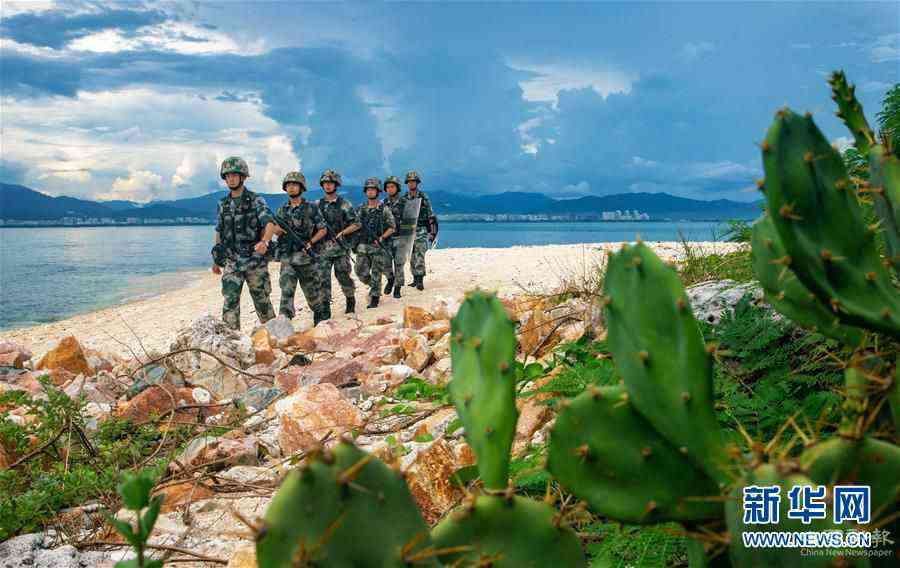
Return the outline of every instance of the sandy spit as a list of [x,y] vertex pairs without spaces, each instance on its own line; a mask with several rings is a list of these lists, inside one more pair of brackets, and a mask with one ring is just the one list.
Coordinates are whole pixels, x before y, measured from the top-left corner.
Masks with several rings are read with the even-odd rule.
[[[465,248],[432,250],[426,257],[428,268],[424,292],[404,286],[402,299],[383,297],[379,308],[366,310],[366,290],[357,282],[357,317],[364,322],[372,322],[380,316],[402,317],[404,305],[415,305],[427,308],[439,297],[453,297],[475,287],[496,291],[503,296],[526,292],[549,292],[559,288],[564,281],[584,274],[602,262],[605,251],[618,249],[622,243],[586,243],[573,245],[520,246],[505,248]],[[153,351],[165,352],[179,329],[206,314],[221,316],[222,301],[219,277],[207,271],[183,272],[184,287],[151,297],[45,324],[0,333],[0,340],[10,340],[26,344],[38,358],[64,336],[75,335],[84,346],[128,357]],[[248,332],[259,322],[246,289],[242,297],[242,329]],[[295,303],[298,307],[294,325],[299,329],[311,326],[311,314],[298,287]],[[674,242],[647,243],[666,260],[678,260],[682,245]],[[344,299],[335,280],[333,284],[333,316],[344,318]],[[273,262],[270,266],[273,286],[272,301],[277,313],[281,293],[277,286],[279,265]],[[729,243],[692,243],[705,252],[721,252],[734,249],[736,245]],[[407,270],[407,283],[412,279]]]

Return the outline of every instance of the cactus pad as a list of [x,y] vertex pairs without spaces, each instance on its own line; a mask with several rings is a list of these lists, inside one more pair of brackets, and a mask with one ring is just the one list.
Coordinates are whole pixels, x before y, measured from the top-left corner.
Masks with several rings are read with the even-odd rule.
[[404,480],[380,461],[349,443],[342,442],[333,451],[311,457],[304,469],[291,472],[282,484],[266,511],[264,529],[257,539],[257,560],[260,568],[292,568],[297,565],[406,567],[409,558],[429,547],[428,530]]
[[753,224],[752,245],[753,269],[766,295],[766,300],[779,312],[801,326],[813,329],[829,337],[851,345],[859,345],[863,336],[862,330],[841,324],[839,318],[802,284],[788,267],[783,264],[786,254],[769,216],[765,215]]
[[438,524],[431,533],[434,545],[438,551],[466,547],[466,550],[441,556],[441,560],[445,565],[462,566],[490,566],[494,568],[540,568],[549,566],[582,567],[587,566],[580,542],[574,532],[559,523],[557,510],[544,503],[516,496],[507,497],[482,495],[476,498],[473,503],[462,506]]
[[772,221],[787,254],[785,261],[803,283],[845,323],[878,330],[894,336],[900,336],[900,297],[883,266],[875,245],[875,231],[864,224],[861,208],[853,191],[840,155],[826,140],[810,116],[802,117],[788,110],[779,112],[763,143],[763,163],[766,174],[765,192]]
[[518,413],[515,403],[516,396],[514,366],[517,344],[513,325],[500,301],[494,295],[481,292],[474,292],[469,294],[451,323],[452,380],[449,386],[449,392],[465,430],[465,435],[476,456],[479,473],[486,487],[493,489],[505,489],[508,481],[510,453],[514,437]]
[[601,387],[594,387],[576,397],[557,417],[549,446],[548,469],[562,485],[589,504],[593,510],[605,516],[632,523],[653,523],[673,520],[686,521],[720,518],[723,513],[717,485],[657,432],[633,409],[623,386]]
[[875,136],[865,117],[862,107],[855,95],[855,86],[849,84],[843,71],[837,71],[830,76],[828,81],[832,91],[832,99],[839,105],[837,115],[852,133],[857,150],[864,156],[868,154],[870,146],[875,144]]
[[885,242],[888,259],[894,271],[900,272],[900,158],[887,152],[884,146],[876,145],[870,150],[869,159],[871,186],[871,191],[875,212],[878,217],[882,234]]
[[729,481],[722,433],[713,411],[712,357],[707,351],[697,323],[693,316],[682,284],[674,269],[666,265],[645,245],[640,244],[622,249],[610,258],[605,279],[606,312],[608,327],[608,342],[615,363],[635,408],[660,434],[717,482],[723,484]]

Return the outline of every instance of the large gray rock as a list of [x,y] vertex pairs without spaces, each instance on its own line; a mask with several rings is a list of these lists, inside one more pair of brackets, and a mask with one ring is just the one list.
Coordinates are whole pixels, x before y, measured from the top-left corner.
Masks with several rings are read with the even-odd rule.
[[753,301],[758,304],[763,304],[763,291],[757,282],[738,283],[734,280],[725,280],[709,281],[696,284],[687,288],[686,292],[695,317],[698,321],[704,321],[713,325],[718,324],[726,310],[732,310],[745,295],[749,294],[753,297]]
[[80,552],[71,545],[60,546],[55,548],[47,548],[52,545],[44,534],[36,533],[19,536],[0,543],[0,568],[18,568],[22,567],[37,568],[110,568],[114,565],[115,560],[123,558],[122,552],[114,553],[87,551]]
[[[207,315],[193,322],[190,327],[181,329],[170,347],[171,351],[188,348],[199,348],[215,354],[227,362],[231,363],[240,368],[245,369],[255,364],[256,357],[251,338],[245,334],[227,327],[222,320],[211,315]],[[182,371],[189,372],[195,371],[204,366],[209,368],[211,359],[207,356],[197,352],[188,352],[175,356],[177,365]]]
[[280,315],[279,316],[266,322],[264,326],[269,332],[270,336],[280,341],[283,341],[295,333],[295,332],[292,322],[284,316]]

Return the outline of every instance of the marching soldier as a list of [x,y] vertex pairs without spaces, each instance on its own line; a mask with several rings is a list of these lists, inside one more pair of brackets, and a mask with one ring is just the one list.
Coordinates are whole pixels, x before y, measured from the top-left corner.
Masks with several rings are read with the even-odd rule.
[[264,199],[244,186],[244,181],[249,175],[249,168],[246,162],[237,156],[224,159],[220,169],[220,175],[230,191],[218,204],[217,221],[215,229],[215,244],[212,251],[214,263],[211,271],[221,275],[223,302],[223,320],[231,329],[240,330],[240,297],[245,281],[261,324],[275,317],[270,300],[271,284],[268,270],[269,246],[275,230],[272,215]]
[[359,228],[355,210],[349,201],[338,195],[337,190],[341,183],[341,176],[331,169],[324,171],[320,178],[320,184],[325,196],[316,202],[328,232],[328,236],[323,243],[319,264],[324,300],[327,307],[324,319],[331,318],[331,277],[332,267],[346,300],[345,313],[355,313],[355,286],[351,276],[350,246],[343,239]]
[[358,216],[361,227],[361,236],[357,249],[356,273],[361,282],[369,286],[370,301],[367,308],[373,308],[378,306],[381,293],[381,277],[390,261],[385,242],[395,230],[395,224],[391,209],[383,204],[378,198],[381,188],[381,181],[376,178],[367,178],[364,187],[364,192],[367,198],[367,202],[359,207]]
[[286,174],[281,188],[288,194],[288,201],[277,210],[274,219],[277,225],[275,232],[278,236],[277,249],[281,267],[279,282],[281,290],[280,314],[292,320],[295,314],[294,299],[297,284],[299,283],[308,305],[313,312],[314,326],[324,319],[326,311],[318,264],[314,252],[314,246],[327,235],[326,227],[317,206],[304,199],[303,194],[307,189],[305,176],[300,171],[293,171]]
[[424,290],[424,277],[426,273],[425,255],[431,243],[433,243],[437,235],[438,226],[437,219],[433,212],[429,199],[425,193],[418,189],[421,179],[417,171],[409,171],[406,175],[405,181],[408,191],[404,198],[410,201],[417,199],[421,200],[415,231],[415,239],[413,244],[410,263],[413,281],[409,286]]
[[[399,239],[396,232],[384,243],[389,253],[389,260],[386,272],[387,283],[383,291],[385,295],[393,292],[393,298],[401,298],[401,289],[404,284],[406,256],[410,250],[404,239]],[[403,213],[407,200],[400,192],[400,180],[395,176],[388,176],[384,183],[384,188],[387,194],[384,204],[390,209],[399,233],[403,217]],[[415,228],[409,227],[409,231]]]

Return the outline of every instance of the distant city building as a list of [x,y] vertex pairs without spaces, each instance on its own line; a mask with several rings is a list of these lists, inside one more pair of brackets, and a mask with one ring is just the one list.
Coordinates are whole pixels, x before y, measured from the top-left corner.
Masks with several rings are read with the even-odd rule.
[[603,211],[600,218],[604,221],[647,221],[651,219],[648,213],[642,213],[637,210],[627,211],[615,210],[617,211]]

